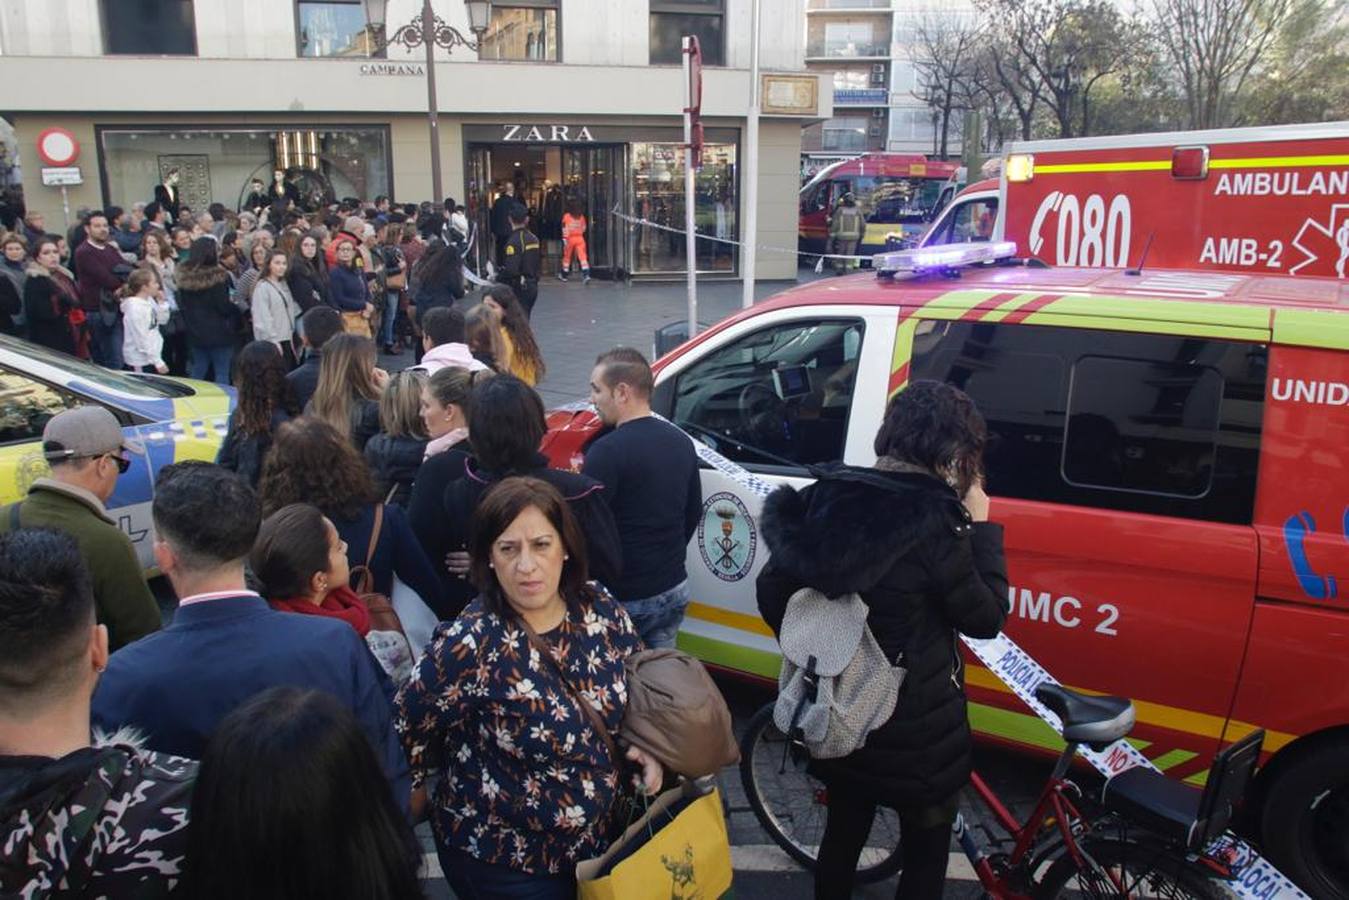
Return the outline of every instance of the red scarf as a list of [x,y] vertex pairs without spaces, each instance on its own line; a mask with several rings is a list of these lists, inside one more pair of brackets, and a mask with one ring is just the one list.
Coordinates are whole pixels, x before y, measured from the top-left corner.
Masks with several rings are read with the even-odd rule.
[[341,586],[327,593],[320,606],[316,605],[308,598],[273,599],[269,601],[270,605],[278,611],[322,616],[340,619],[351,625],[362,638],[366,637],[371,627],[370,615],[367,607],[349,587]]

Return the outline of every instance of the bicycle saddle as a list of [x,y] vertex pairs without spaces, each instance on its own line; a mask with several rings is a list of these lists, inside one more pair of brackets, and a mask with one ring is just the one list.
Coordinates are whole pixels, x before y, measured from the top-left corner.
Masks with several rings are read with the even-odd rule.
[[1135,711],[1131,700],[1109,696],[1090,696],[1072,691],[1059,685],[1044,683],[1035,688],[1035,697],[1060,718],[1063,726],[1063,737],[1066,742],[1085,744],[1097,750],[1127,735],[1135,724]]

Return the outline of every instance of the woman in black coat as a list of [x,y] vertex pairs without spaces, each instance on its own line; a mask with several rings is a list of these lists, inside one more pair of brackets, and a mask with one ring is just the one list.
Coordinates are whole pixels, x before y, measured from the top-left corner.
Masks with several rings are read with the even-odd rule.
[[868,627],[890,660],[902,658],[908,671],[892,718],[869,735],[864,746],[843,758],[812,761],[810,769],[828,786],[828,815],[816,873],[816,898],[850,897],[855,870],[878,804],[897,809],[901,823],[903,866],[898,898],[941,898],[958,790],[970,779],[972,749],[957,632],[988,639],[999,633],[1007,614],[1007,580],[1001,526],[987,522],[988,499],[982,488],[981,462],[986,435],[983,419],[968,396],[947,384],[919,381],[891,400],[874,445],[879,459],[874,470],[837,464],[820,469],[818,482],[798,492],[784,485],[767,499],[760,523],[771,557],[757,580],[758,605],[765,620],[778,634],[790,597],[802,587],[812,587],[832,598],[856,591],[869,608]]
[[23,305],[28,324],[30,340],[34,343],[74,356],[78,348],[75,329],[71,320],[71,314],[80,308],[78,292],[73,275],[60,264],[57,238],[45,236],[37,240],[33,250],[33,258],[26,272],[23,297]]
[[192,242],[187,260],[177,269],[177,300],[186,330],[190,354],[189,375],[196,379],[206,379],[209,371],[217,384],[229,384],[235,345],[235,336],[239,329],[240,313],[231,298],[232,284],[230,273],[219,264],[218,243],[214,238],[203,236]]
[[538,394],[522,381],[510,376],[498,376],[479,383],[472,391],[468,438],[476,456],[464,462],[464,476],[450,482],[444,493],[443,545],[451,549],[447,569],[451,575],[448,600],[458,611],[479,592],[467,579],[469,564],[467,550],[472,517],[479,501],[493,484],[509,476],[528,476],[544,480],[559,490],[576,516],[587,544],[590,577],[608,586],[621,574],[621,547],[615,520],[602,494],[603,484],[585,475],[550,468],[548,460],[538,449],[546,430],[544,406]]

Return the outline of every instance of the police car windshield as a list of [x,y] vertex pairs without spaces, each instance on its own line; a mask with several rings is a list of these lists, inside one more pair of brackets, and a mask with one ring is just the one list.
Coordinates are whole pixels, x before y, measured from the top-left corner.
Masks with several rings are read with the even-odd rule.
[[82,380],[117,393],[147,399],[168,399],[192,396],[195,392],[188,386],[166,378],[151,376],[138,376],[105,368],[16,338],[0,335],[0,349],[10,352],[21,358],[54,368],[73,378]]

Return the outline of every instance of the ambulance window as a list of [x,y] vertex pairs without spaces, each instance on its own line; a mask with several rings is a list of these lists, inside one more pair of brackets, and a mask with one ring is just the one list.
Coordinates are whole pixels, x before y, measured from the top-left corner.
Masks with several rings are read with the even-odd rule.
[[1063,452],[1063,477],[1072,485],[1193,498],[1203,497],[1211,489],[1224,384],[1223,375],[1213,368],[1199,365],[1087,356],[1079,359],[1073,367]]
[[991,239],[996,218],[998,202],[996,197],[964,203],[955,210],[952,228],[953,233],[948,242],[955,243],[963,242],[986,241]]
[[842,459],[863,334],[863,323],[857,319],[782,323],[756,331],[712,352],[676,377],[673,421],[729,458],[759,471],[798,471],[809,465]]
[[993,496],[1246,525],[1253,515],[1268,354],[1263,344],[1105,330],[966,322],[923,322],[914,337],[912,377],[942,380],[961,388],[972,397],[986,420],[989,435],[985,463],[989,493]]

